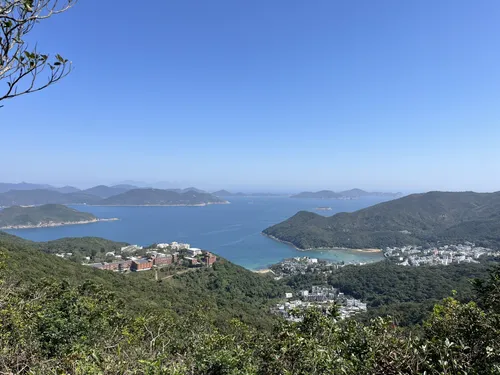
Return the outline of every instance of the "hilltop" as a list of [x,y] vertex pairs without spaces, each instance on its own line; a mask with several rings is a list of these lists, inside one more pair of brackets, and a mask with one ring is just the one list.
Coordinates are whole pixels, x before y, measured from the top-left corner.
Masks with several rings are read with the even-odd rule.
[[51,204],[32,207],[26,207],[14,206],[6,208],[0,211],[0,228],[4,229],[9,228],[9,229],[60,225],[72,223],[71,224],[94,222],[99,220],[95,216],[89,213],[81,212],[63,205]]
[[373,206],[351,213],[339,213],[330,217],[326,217],[309,212],[301,211],[286,221],[263,230],[265,234],[282,241],[288,242],[301,249],[342,247],[349,248],[384,248],[388,246],[423,245],[444,242],[450,243],[468,241],[481,243],[489,247],[500,248],[500,193],[448,192],[431,192],[423,194],[415,194]]
[[121,194],[128,191],[136,188],[137,187],[117,186],[113,186],[99,185],[82,191],[82,193],[88,194],[90,195],[99,197],[104,199],[116,195]]
[[304,198],[327,199],[356,199],[364,197],[383,197],[392,198],[401,197],[402,193],[373,192],[369,192],[359,189],[352,189],[347,191],[337,192],[328,190],[324,190],[316,192],[304,192],[291,196],[291,198]]
[[207,193],[201,193],[191,190],[184,192],[178,192],[170,190],[154,189],[135,189],[103,200],[97,203],[100,205],[119,205],[142,206],[197,205],[216,204],[228,203],[226,201]]

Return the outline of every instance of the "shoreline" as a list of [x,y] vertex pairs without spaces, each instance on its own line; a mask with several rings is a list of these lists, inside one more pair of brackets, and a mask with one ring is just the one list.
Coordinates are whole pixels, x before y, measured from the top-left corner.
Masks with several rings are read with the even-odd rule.
[[219,205],[230,204],[229,200],[224,202],[213,202],[194,204],[139,204],[116,204],[112,205],[94,204],[86,204],[83,206],[102,207],[204,207],[210,205]]
[[109,218],[107,219],[97,219],[80,221],[72,222],[56,222],[40,223],[36,225],[15,225],[0,227],[0,230],[10,230],[29,229],[46,228],[63,226],[72,225],[79,225],[96,223],[101,222],[116,221],[120,219],[116,218]]
[[370,248],[363,249],[339,247],[329,248],[320,247],[318,248],[305,248],[307,249],[298,248],[297,246],[290,242],[279,239],[271,235],[265,234],[267,233],[262,232],[262,235],[271,239],[278,242],[291,246],[297,250],[302,252],[311,251],[353,251],[367,253],[383,253],[382,249]]

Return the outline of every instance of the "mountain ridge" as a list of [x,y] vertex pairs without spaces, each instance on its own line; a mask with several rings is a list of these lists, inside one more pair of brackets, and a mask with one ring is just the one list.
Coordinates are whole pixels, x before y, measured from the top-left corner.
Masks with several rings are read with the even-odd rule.
[[500,192],[492,193],[456,192],[429,192],[421,194],[415,194],[382,203],[350,213],[342,212],[329,217],[325,217],[311,212],[301,211],[283,222],[265,229],[263,233],[282,241],[290,243],[300,249],[325,248],[382,248],[390,246],[421,245],[434,244],[439,242],[478,241],[492,247],[500,247]]

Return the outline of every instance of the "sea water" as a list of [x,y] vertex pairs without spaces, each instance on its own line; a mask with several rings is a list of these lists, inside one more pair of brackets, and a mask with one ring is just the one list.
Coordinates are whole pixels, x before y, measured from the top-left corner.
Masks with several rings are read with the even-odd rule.
[[[174,241],[188,243],[192,246],[212,251],[235,263],[252,270],[262,269],[285,258],[300,256],[308,256],[340,262],[373,262],[383,259],[382,253],[367,253],[356,251],[340,250],[300,251],[290,246],[265,237],[260,233],[266,228],[287,219],[302,210],[312,211],[327,217],[338,212],[351,212],[387,200],[382,198],[364,198],[353,200],[332,200],[300,199],[285,197],[231,197],[229,205],[210,205],[202,207],[138,207],[72,206],[79,210],[89,212],[100,218],[118,218],[118,221],[91,223],[93,224],[17,230],[8,230],[9,233],[35,241],[45,241],[68,237],[94,236],[134,244],[147,245]],[[331,207],[332,211],[316,211],[315,207]]]

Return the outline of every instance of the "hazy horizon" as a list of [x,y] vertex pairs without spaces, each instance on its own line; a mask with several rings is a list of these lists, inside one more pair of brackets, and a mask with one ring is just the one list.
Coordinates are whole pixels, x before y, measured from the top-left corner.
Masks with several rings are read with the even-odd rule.
[[117,10],[116,3],[88,0],[79,2],[69,12],[39,24],[30,35],[42,52],[59,53],[73,62],[75,70],[60,83],[42,92],[5,101],[0,111],[2,136],[0,181],[28,181],[84,187],[130,179],[142,181],[171,181],[179,186],[213,189],[288,191],[359,188],[375,191],[500,191],[500,146],[500,48],[500,2],[486,0],[479,5],[465,0],[403,2],[394,0],[337,2],[322,0],[316,2],[272,1],[160,2],[153,7],[130,6],[127,1]]

